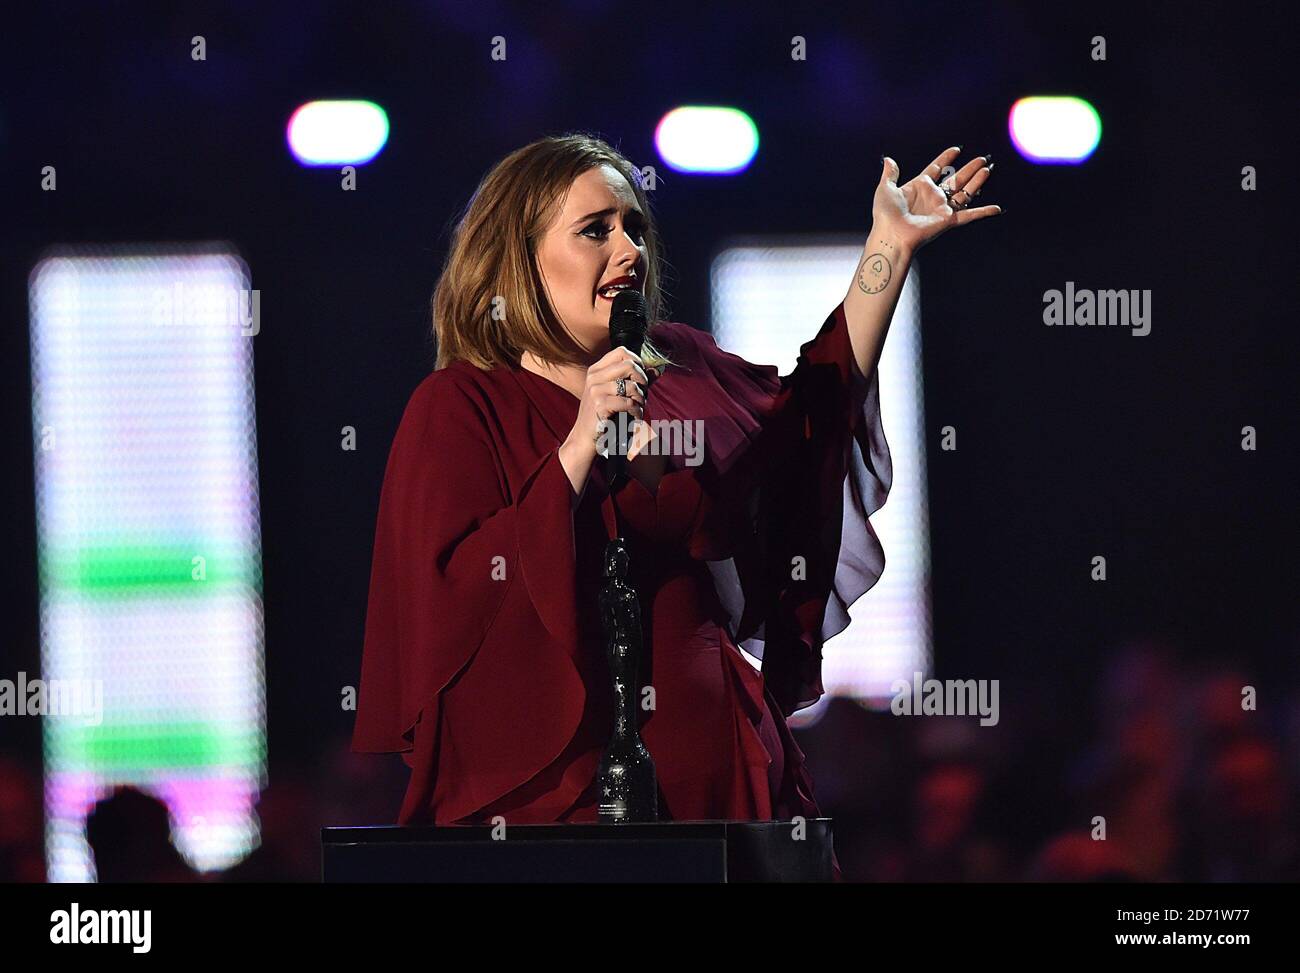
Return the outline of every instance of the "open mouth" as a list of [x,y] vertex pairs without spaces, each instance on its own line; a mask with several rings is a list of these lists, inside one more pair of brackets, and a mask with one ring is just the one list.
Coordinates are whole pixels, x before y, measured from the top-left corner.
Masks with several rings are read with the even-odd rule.
[[635,282],[624,281],[610,284],[596,292],[599,298],[612,302],[619,292],[630,289],[634,290],[638,289]]

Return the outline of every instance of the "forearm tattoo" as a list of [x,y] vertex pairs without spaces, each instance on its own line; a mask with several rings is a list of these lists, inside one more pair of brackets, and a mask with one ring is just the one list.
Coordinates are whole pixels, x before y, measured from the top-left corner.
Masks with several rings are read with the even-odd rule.
[[[893,272],[891,262],[887,253],[882,250],[870,253],[860,263],[856,279],[859,287],[865,294],[877,294],[885,290],[891,281]],[[889,244],[882,244],[883,248],[890,249]]]

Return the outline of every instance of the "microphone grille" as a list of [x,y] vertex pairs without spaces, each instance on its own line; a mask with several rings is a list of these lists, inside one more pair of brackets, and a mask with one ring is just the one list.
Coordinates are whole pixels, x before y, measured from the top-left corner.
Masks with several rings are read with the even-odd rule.
[[628,289],[618,293],[614,299],[610,317],[611,347],[623,346],[639,352],[640,348],[644,341],[648,325],[648,304],[643,294],[633,289]]

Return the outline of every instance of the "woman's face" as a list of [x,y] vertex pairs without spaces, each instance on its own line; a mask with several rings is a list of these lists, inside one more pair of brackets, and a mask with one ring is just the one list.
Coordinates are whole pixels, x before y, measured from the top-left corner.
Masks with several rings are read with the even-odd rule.
[[645,218],[626,179],[612,166],[604,165],[586,171],[574,180],[560,209],[537,247],[538,268],[551,304],[567,331],[595,358],[609,351],[609,321],[614,291],[602,296],[601,289],[621,279],[643,294],[648,257],[644,237]]

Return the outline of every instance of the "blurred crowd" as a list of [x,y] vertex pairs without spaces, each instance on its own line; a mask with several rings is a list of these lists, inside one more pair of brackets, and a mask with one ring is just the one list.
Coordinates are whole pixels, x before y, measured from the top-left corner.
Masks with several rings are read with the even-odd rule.
[[[977,717],[903,717],[835,698],[796,738],[807,755],[822,811],[833,818],[837,853],[847,880],[879,882],[1062,881],[1294,881],[1300,878],[1297,771],[1300,766],[1300,689],[1280,693],[1242,672],[1183,664],[1167,646],[1144,641],[1114,652],[1091,699],[1070,701],[1001,682],[999,722],[981,727]],[[312,771],[273,769],[259,805],[260,846],[241,863],[220,873],[196,874],[174,849],[167,806],[139,790],[119,789],[92,808],[85,828],[100,881],[319,881],[321,826],[393,823],[408,771],[397,755],[352,755],[344,739]],[[37,882],[45,880],[42,794],[40,776],[27,762],[0,755],[0,881]],[[1246,686],[1256,689],[1257,709],[1242,705]]]
[[[1300,691],[1292,685],[1283,694],[1240,671],[1182,664],[1168,645],[1139,641],[1114,652],[1097,682],[1094,697],[1071,700],[1001,681],[1001,713],[997,726],[981,727],[976,717],[898,717],[835,701],[823,719],[800,737],[816,779],[820,804],[835,820],[836,846],[847,879],[862,881],[1250,882],[1300,880],[1298,769],[1300,765]],[[1242,705],[1253,696],[1257,709]]]

